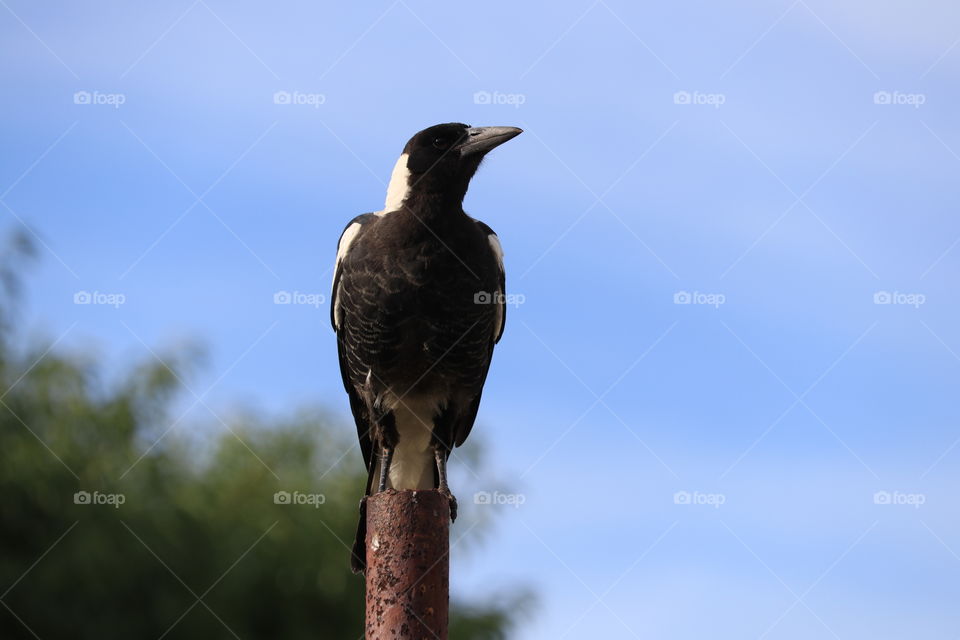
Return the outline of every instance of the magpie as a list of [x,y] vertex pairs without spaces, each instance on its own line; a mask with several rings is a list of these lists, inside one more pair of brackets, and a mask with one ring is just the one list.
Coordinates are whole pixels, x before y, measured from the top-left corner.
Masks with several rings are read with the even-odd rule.
[[411,137],[393,168],[383,209],[355,217],[345,228],[338,243],[331,300],[331,322],[336,333],[340,368],[368,477],[350,565],[356,574],[365,571],[366,496],[390,488],[400,490],[437,489],[448,497],[452,521],[456,518],[457,502],[448,488],[446,466],[452,449],[465,441],[474,423],[494,346],[502,336],[505,320],[503,254],[499,240],[490,227],[466,214],[461,206],[471,179],[488,152],[523,132],[516,127],[472,127],[458,122],[432,126]]

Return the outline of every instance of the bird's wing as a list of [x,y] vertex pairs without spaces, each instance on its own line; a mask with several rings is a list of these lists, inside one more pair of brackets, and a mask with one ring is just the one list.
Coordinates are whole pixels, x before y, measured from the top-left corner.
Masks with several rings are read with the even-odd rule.
[[506,318],[505,289],[505,273],[502,248],[495,232],[483,222],[477,221],[477,224],[486,236],[490,247],[492,259],[494,258],[498,268],[498,283],[494,303],[497,308],[497,313],[494,323],[489,345],[486,351],[486,357],[475,384],[476,393],[469,405],[461,408],[453,421],[452,428],[453,442],[456,447],[462,445],[471,431],[476,418],[481,398],[482,390],[489,368],[492,357],[494,346],[500,339],[503,334]]
[[351,247],[356,240],[364,226],[376,219],[375,213],[367,213],[356,217],[346,226],[339,239],[333,278],[331,302],[331,321],[334,331],[339,331],[339,317],[340,305],[338,300],[343,263],[348,254]]
[[498,307],[499,314],[494,326],[493,344],[499,342],[505,328],[506,312],[506,306],[504,298],[505,294],[505,271],[503,259],[504,254],[497,235],[489,226],[482,222],[477,221],[478,226],[486,233],[491,250],[496,258],[499,269],[499,282],[496,303]]
[[457,447],[461,446],[469,435],[475,422],[478,411],[482,393],[482,387],[489,369],[490,359],[488,359],[482,373],[482,378],[475,397],[465,411],[458,416],[455,422],[452,426],[453,434],[453,444]]
[[364,214],[353,219],[344,230],[339,240],[335,266],[331,299],[331,322],[338,335],[338,355],[343,384],[349,398],[350,408],[355,420],[361,451],[365,465],[370,468],[372,445],[368,412],[365,402],[358,394],[350,379],[349,364],[346,355],[343,333],[339,331],[340,319],[340,303],[339,299],[340,285],[344,261],[352,245],[365,225],[375,219],[374,214]]

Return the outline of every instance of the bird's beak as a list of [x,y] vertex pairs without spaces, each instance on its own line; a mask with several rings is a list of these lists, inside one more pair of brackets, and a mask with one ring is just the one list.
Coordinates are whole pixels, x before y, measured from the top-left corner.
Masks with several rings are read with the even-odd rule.
[[514,127],[474,127],[467,129],[465,140],[459,145],[461,156],[482,155],[522,133],[522,129]]

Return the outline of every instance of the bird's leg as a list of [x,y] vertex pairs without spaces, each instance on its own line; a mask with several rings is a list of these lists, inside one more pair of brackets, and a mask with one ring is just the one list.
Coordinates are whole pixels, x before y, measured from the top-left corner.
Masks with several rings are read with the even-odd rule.
[[380,472],[378,484],[378,492],[382,492],[386,490],[386,484],[393,455],[394,450],[392,446],[385,446],[382,450]]
[[451,521],[455,521],[457,516],[457,501],[450,491],[447,479],[446,467],[447,457],[440,447],[434,447],[434,454],[437,466],[439,482],[438,491],[448,498]]

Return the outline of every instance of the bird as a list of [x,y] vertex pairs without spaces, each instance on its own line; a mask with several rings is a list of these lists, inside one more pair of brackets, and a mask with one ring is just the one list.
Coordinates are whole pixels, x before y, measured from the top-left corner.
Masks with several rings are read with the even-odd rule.
[[336,334],[340,369],[368,476],[350,564],[355,573],[365,573],[366,496],[387,490],[437,490],[449,499],[451,521],[456,520],[457,504],[447,482],[447,462],[453,448],[462,445],[473,427],[494,348],[504,332],[506,312],[503,249],[493,229],[463,211],[463,201],[472,178],[488,152],[523,132],[518,127],[473,127],[460,123],[444,123],[427,128],[410,137],[392,171],[382,210],[357,216],[348,223],[338,241],[330,305],[331,323]]

